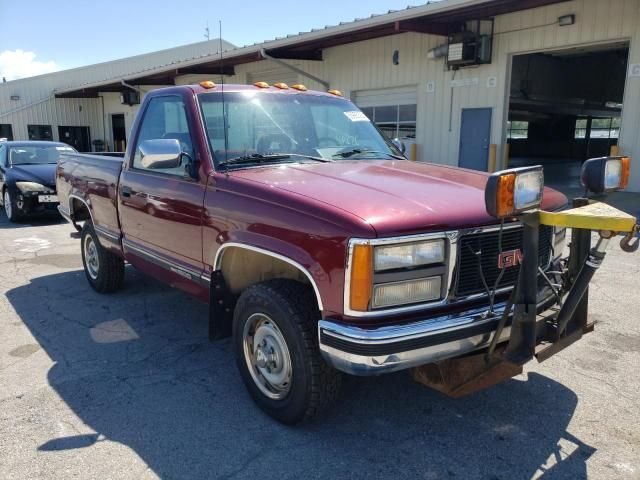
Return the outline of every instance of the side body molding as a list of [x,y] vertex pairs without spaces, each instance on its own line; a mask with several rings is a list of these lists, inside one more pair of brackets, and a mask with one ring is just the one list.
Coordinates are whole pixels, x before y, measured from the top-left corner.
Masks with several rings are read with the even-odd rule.
[[222,244],[216,253],[214,261],[214,271],[219,271],[222,265],[222,260],[224,252],[229,248],[239,248],[270,256],[287,263],[294,267],[306,276],[314,290],[320,311],[324,310],[321,296],[316,283],[310,272],[301,264],[285,256],[265,249],[242,243],[234,242],[227,242]]

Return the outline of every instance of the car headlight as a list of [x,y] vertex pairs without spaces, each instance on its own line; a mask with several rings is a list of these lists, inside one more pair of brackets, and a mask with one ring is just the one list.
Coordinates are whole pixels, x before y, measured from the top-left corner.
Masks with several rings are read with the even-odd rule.
[[397,245],[381,246],[375,247],[374,254],[374,270],[377,272],[398,269],[410,268],[439,263],[444,262],[445,252],[444,240],[438,239],[421,242]]
[[34,182],[22,181],[18,181],[20,182],[16,182],[16,186],[22,193],[37,192],[52,192],[52,190],[44,185]]
[[345,292],[345,305],[351,312],[371,312],[387,308],[438,301],[442,298],[447,272],[447,247],[445,238],[430,238],[425,240],[400,243],[377,245],[375,241],[357,241],[351,244],[350,262],[347,270],[349,287]]
[[553,256],[555,260],[561,257],[564,251],[566,244],[567,231],[566,227],[558,227],[554,227],[553,250],[554,255]]
[[543,168],[540,166],[509,169],[497,172],[489,177],[485,191],[485,199],[486,209],[489,214],[497,218],[503,218],[515,215],[533,209],[538,208],[542,200],[544,185]]
[[387,307],[438,300],[441,296],[442,280],[441,276],[425,278],[414,280],[395,282],[377,285],[374,286],[372,304],[373,308]]

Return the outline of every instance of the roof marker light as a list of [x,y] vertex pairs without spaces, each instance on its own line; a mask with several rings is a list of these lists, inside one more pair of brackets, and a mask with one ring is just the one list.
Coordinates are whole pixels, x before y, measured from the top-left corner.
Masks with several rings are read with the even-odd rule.
[[260,82],[255,82],[254,85],[255,86],[259,88],[269,88],[270,86],[267,82],[259,81]]
[[301,91],[303,92],[308,90],[306,86],[302,84],[295,84],[290,87],[296,90]]
[[273,84],[275,85],[273,86],[280,89],[287,89],[290,87],[285,83],[281,82]]
[[208,80],[206,81],[202,81],[198,84],[202,87],[206,89],[216,88],[216,84],[212,81]]
[[333,95],[343,97],[343,93],[339,90],[334,89],[330,89],[329,91],[328,89],[328,93],[333,94]]

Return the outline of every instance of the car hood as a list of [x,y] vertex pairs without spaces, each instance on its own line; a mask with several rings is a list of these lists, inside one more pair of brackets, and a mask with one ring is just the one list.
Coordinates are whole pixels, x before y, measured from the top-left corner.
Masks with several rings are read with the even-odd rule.
[[32,165],[15,165],[10,168],[7,173],[7,179],[14,182],[21,181],[26,181],[39,183],[48,187],[55,189],[55,180],[56,164],[34,164]]
[[[375,229],[379,235],[405,234],[479,226],[498,223],[496,219],[488,215],[485,208],[484,191],[488,177],[486,173],[420,162],[354,160],[319,164],[302,164],[262,167],[235,171],[231,175],[262,184],[271,188],[312,199],[328,208],[338,209],[355,215]],[[544,192],[543,209],[554,210],[567,205],[566,196],[548,187]],[[293,198],[284,200],[290,202]]]

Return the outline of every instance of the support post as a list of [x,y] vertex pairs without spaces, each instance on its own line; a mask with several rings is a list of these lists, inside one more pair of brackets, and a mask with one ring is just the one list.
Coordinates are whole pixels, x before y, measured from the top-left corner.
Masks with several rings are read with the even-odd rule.
[[522,219],[524,226],[523,237],[523,258],[521,266],[521,281],[516,302],[510,338],[505,354],[505,358],[516,365],[522,365],[532,359],[535,352],[537,332],[536,327],[538,276],[539,219],[537,213],[525,215]]

